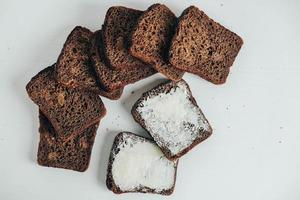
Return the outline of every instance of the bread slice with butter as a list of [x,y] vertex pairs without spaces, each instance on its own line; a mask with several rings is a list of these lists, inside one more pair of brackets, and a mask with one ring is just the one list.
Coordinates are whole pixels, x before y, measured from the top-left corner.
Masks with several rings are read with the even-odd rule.
[[153,141],[129,132],[120,132],[115,139],[111,151],[107,172],[107,178],[106,182],[108,189],[118,194],[132,192],[149,193],[153,193],[165,195],[169,195],[173,192],[175,184],[178,160],[171,161],[166,158],[161,151]]
[[139,100],[135,104],[132,109],[132,114],[134,118],[141,126],[147,130],[161,149],[167,158],[171,159],[177,159],[186,153],[195,146],[209,137],[212,133],[212,128],[194,99],[187,83],[183,80],[178,82],[169,81],[161,84],[147,92],[145,92]]

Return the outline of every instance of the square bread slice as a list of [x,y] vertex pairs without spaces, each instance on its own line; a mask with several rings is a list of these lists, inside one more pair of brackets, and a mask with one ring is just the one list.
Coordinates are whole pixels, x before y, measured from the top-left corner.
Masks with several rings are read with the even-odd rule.
[[[76,26],[71,32],[68,37],[59,56],[56,64],[55,71],[58,82],[68,87],[72,88],[79,87],[85,89],[95,88],[96,84],[96,80],[90,61],[90,51],[91,45],[90,41],[93,34],[94,33],[84,27]],[[96,86],[96,90],[98,89]]]
[[128,132],[120,132],[115,139],[111,151],[107,172],[107,178],[106,182],[108,189],[112,190],[116,194],[132,192],[149,193],[153,193],[165,195],[171,195],[175,186],[177,167],[178,161],[171,161],[166,158],[161,151],[153,141]]
[[155,4],[150,7],[143,13],[139,19],[137,24],[132,32],[130,52],[132,55],[147,63],[153,65],[156,70],[161,73],[168,78],[172,80],[180,80],[185,72],[175,68],[170,64],[169,65],[167,57],[168,55],[168,50],[175,28],[177,22],[177,18],[171,10],[164,5],[160,4]]
[[144,93],[140,99],[135,103],[132,109],[132,114],[134,118],[143,128],[147,130],[154,140],[162,150],[166,157],[170,159],[176,159],[180,157],[202,141],[208,138],[212,133],[212,128],[194,99],[187,83],[183,80],[176,82],[169,82],[163,83],[152,89]]
[[155,69],[148,67],[142,67],[142,66],[131,68],[120,70],[115,70],[111,69],[104,59],[103,44],[101,31],[97,31],[94,35],[92,43],[93,44],[92,51],[92,59],[93,65],[95,70],[100,84],[102,88],[103,88],[107,91],[111,91],[119,89],[124,87],[129,84],[131,84],[148,77],[156,73]]
[[80,133],[88,127],[100,121],[101,118],[106,114],[106,110],[100,97],[94,93],[79,91],[75,89],[66,88],[54,80],[53,66],[45,68],[30,80],[26,87],[27,92],[32,101],[38,105],[40,109],[50,121],[59,136],[66,139],[70,137],[73,137]]
[[110,92],[105,91],[100,85],[97,79],[96,73],[91,63],[91,51],[90,53],[91,45],[91,41],[93,34],[91,31],[85,28],[78,26],[76,26],[69,35],[66,41],[58,59],[55,69],[56,77],[58,82],[70,88],[75,88],[95,93],[110,99],[115,100],[120,98],[122,94],[123,88]]
[[194,6],[191,6],[184,11],[179,19],[179,23],[174,36],[172,40],[169,52],[169,59],[171,64],[177,68],[185,71],[193,73],[215,84],[221,84],[225,83],[231,67],[243,43],[243,41],[241,37],[227,29],[223,26],[209,18],[205,13]]
[[102,31],[103,36],[104,48],[106,57],[109,64],[113,69],[121,69],[135,67],[151,67],[146,64],[138,59],[129,54],[128,50],[128,46],[130,38],[130,34],[139,17],[140,17],[143,12],[138,10],[133,9],[120,6],[113,6],[107,11],[103,27],[103,33]]
[[38,149],[37,160],[39,165],[44,166],[51,167],[68,169],[77,171],[82,172],[88,168],[90,160],[93,145],[99,123],[92,125],[86,129],[79,135],[67,141],[62,140],[58,136],[53,127],[47,118],[46,118],[40,110],[39,114],[40,128],[39,127],[40,136],[40,140]]

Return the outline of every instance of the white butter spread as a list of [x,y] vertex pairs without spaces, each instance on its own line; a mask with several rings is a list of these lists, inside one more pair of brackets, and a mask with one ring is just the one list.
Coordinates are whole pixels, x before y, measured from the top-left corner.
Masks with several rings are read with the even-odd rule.
[[137,108],[137,110],[140,114],[142,119],[144,119],[146,127],[158,145],[161,147],[169,149],[172,155],[175,155],[187,148],[198,138],[202,136],[203,130],[209,130],[210,126],[198,107],[193,104],[190,100],[190,95],[188,87],[184,81],[177,82],[177,87],[172,88],[169,93],[160,93],[159,95],[148,98],[141,103]]
[[135,139],[131,138],[136,136],[134,136],[123,133],[123,142],[117,147],[121,150],[114,156],[114,161],[112,167],[112,174],[115,184],[123,191],[132,191],[138,188],[148,187],[149,188],[155,189],[156,192],[160,192],[164,190],[170,189],[173,185],[175,180],[176,168],[176,162],[166,159],[160,149],[153,143],[147,140],[142,140],[141,138]]

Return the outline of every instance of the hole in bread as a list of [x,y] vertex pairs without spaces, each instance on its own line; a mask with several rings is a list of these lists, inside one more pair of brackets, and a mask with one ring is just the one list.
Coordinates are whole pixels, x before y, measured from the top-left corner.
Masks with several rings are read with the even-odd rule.
[[75,48],[73,48],[72,51],[73,53],[77,53],[77,49]]
[[70,86],[73,86],[75,84],[74,80],[70,80],[69,83]]
[[195,47],[191,47],[191,52],[194,53],[195,49]]

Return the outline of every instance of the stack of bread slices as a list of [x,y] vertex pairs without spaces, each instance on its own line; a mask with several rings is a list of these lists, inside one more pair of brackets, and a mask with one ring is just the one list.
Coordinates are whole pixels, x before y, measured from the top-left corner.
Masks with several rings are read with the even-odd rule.
[[[164,194],[171,194],[174,188],[178,158],[185,154],[194,146],[207,138],[213,131],[192,95],[188,85],[182,78],[185,72],[192,73],[215,84],[221,84],[225,83],[231,67],[243,43],[241,37],[226,28],[208,17],[205,13],[194,6],[187,7],[178,18],[167,6],[160,4],[154,4],[144,11],[118,6],[112,7],[107,11],[102,29],[94,32],[80,26],[75,27],[68,36],[59,56],[55,63],[41,71],[30,80],[26,87],[27,92],[32,101],[39,106],[40,134],[40,141],[38,151],[38,164],[45,166],[84,171],[88,168],[93,144],[100,121],[107,112],[100,96],[115,100],[120,98],[125,86],[146,78],[158,72],[170,80],[145,93],[133,107],[132,112],[134,119],[149,132],[151,139],[149,140],[127,132],[122,132],[116,137],[111,154],[107,177],[107,187],[116,193],[129,192],[150,192]],[[131,166],[136,162],[141,163],[140,169]],[[132,152],[139,152],[143,154],[132,156]],[[128,169],[133,167],[128,180]],[[151,164],[147,163],[147,159],[151,160]]]

